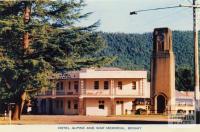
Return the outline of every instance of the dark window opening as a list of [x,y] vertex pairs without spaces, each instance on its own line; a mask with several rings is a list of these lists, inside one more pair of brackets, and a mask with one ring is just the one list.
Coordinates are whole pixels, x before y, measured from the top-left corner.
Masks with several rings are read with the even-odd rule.
[[57,82],[56,86],[56,90],[63,90],[63,82]]
[[68,87],[70,91],[71,88],[71,82],[68,82]]
[[78,91],[78,87],[79,89],[78,82],[79,81],[74,81],[74,88],[76,91],[77,93]]
[[71,101],[68,101],[68,109],[71,109]]
[[104,101],[100,100],[102,101],[99,101],[99,109],[104,109]]
[[56,84],[56,90],[59,90],[60,86],[60,83],[58,81]]
[[123,104],[123,101],[118,101],[115,103],[119,104]]
[[104,89],[109,89],[109,82],[108,81],[104,81]]
[[118,89],[122,90],[122,82],[120,80],[118,83]]
[[104,109],[104,104],[100,105],[99,104],[99,109]]
[[99,81],[95,81],[94,84],[94,89],[99,89]]
[[60,82],[60,90],[63,90],[63,82]]
[[74,104],[74,109],[78,109],[78,104],[76,104],[78,103]]
[[134,81],[132,81],[132,89],[136,89],[136,82]]

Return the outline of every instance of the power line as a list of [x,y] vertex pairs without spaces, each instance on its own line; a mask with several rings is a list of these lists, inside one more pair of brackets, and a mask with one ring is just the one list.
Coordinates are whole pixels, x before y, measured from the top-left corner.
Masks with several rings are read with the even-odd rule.
[[172,13],[165,15],[161,17],[159,17],[151,21],[149,21],[143,25],[141,26],[146,27],[149,25],[152,25],[153,23],[158,22],[166,21],[173,22],[174,20],[174,18],[170,17],[174,14],[177,14],[181,12],[185,12],[187,11],[180,8],[179,9]]
[[149,11],[162,10],[166,9],[177,8],[181,6],[168,6],[168,7],[154,8],[141,10],[134,11],[130,12],[130,15],[132,15],[136,14],[140,12],[145,12]]

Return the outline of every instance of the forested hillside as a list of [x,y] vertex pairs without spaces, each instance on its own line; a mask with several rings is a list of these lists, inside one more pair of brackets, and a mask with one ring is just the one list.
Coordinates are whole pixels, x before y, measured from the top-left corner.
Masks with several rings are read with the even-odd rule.
[[[100,53],[100,54],[112,56],[117,56],[117,59],[110,65],[120,67],[127,69],[150,69],[150,62],[152,51],[153,44],[152,39],[152,33],[136,34],[113,33],[112,33],[101,33],[104,39],[106,40],[108,47]],[[193,36],[192,32],[188,31],[174,31],[173,34],[173,46],[174,52],[176,56],[176,65],[177,67],[181,66],[186,65],[190,66],[193,62]]]
[[[107,48],[100,52],[101,55],[115,56],[117,57],[116,59],[110,66],[120,67],[126,69],[135,69],[139,70],[144,69],[148,70],[149,73],[150,69],[150,63],[152,51],[153,44],[152,39],[152,33],[136,34],[114,33],[100,33],[105,40],[107,44]],[[193,35],[191,31],[174,31],[173,34],[173,47],[176,58],[176,77],[177,77],[176,81],[176,85],[180,85],[182,86],[177,86],[182,90],[188,90],[186,89],[192,90],[191,85],[192,77],[193,57]],[[180,78],[184,76],[185,75],[190,76],[185,79],[186,80],[180,79]],[[186,88],[182,85],[187,85]],[[185,84],[180,84],[182,83],[187,83]]]

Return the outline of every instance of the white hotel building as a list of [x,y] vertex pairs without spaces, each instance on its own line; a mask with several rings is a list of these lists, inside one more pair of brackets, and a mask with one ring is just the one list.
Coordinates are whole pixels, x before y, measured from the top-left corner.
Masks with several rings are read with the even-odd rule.
[[53,114],[76,115],[95,115],[99,116],[120,115],[132,114],[135,110],[141,107],[149,111],[149,106],[145,105],[145,101],[140,102],[135,99],[142,100],[150,98],[150,88],[147,82],[147,71],[129,71],[123,70],[116,68],[98,68],[96,69],[83,69],[79,71],[68,72],[68,73],[58,75],[56,80],[57,80],[56,88],[53,89],[43,90],[37,95],[38,101],[38,112],[42,114]]

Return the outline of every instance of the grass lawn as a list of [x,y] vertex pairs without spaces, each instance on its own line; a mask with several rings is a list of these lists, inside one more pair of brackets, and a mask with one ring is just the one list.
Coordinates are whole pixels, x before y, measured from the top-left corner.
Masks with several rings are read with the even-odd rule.
[[[34,124],[166,124],[168,123],[168,119],[166,115],[141,115],[123,116],[111,116],[107,117],[101,116],[83,116],[75,115],[77,116],[59,115],[22,115],[21,120],[17,121],[13,121],[10,123],[19,125]],[[8,117],[5,121],[3,117],[1,117],[0,120],[0,124],[9,124],[9,120]]]

